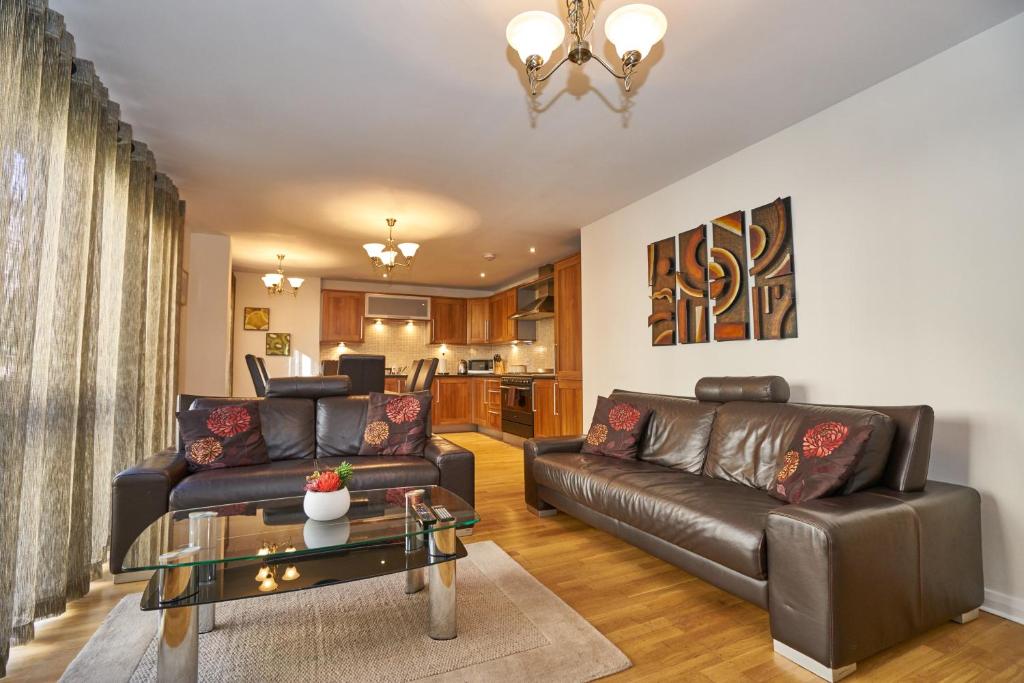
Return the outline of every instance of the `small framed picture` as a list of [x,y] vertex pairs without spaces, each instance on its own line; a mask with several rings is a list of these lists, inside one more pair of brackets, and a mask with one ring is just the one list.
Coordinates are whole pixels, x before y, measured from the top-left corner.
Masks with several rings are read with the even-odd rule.
[[249,331],[265,331],[269,330],[270,324],[270,309],[261,307],[244,307],[243,329]]
[[290,333],[266,333],[266,345],[265,356],[290,356]]

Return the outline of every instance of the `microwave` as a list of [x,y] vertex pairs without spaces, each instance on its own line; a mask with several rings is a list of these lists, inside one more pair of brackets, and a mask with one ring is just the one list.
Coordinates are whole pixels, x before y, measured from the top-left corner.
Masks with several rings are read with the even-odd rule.
[[467,361],[467,374],[493,374],[493,359],[471,359]]

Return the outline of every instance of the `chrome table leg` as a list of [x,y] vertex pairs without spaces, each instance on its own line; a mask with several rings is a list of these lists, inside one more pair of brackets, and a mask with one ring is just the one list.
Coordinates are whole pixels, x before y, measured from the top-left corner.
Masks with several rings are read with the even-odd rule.
[[428,551],[432,560],[450,556],[451,560],[429,565],[429,626],[428,633],[431,638],[439,640],[454,639],[457,635],[456,602],[456,535],[454,527],[428,533]]
[[[406,522],[405,553],[410,554],[424,547],[423,534],[414,532],[422,531],[422,527],[412,511],[412,506],[421,501],[425,491],[421,489],[405,492]],[[406,571],[405,575],[406,581],[405,594],[413,594],[422,590],[425,586],[426,576],[424,568],[417,568]]]
[[[214,528],[217,517],[216,512],[205,511],[189,513],[189,545],[200,549],[199,558],[208,564],[198,565],[195,569],[200,584],[213,584],[216,580],[217,566],[214,562],[216,537]],[[216,603],[209,603],[198,606],[198,633],[203,634],[211,632],[215,627],[215,619]]]
[[[196,683],[198,679],[198,617],[196,607],[191,606],[161,608],[159,615],[157,666],[157,679],[159,683]],[[159,593],[161,603],[170,603],[188,595],[192,582],[192,565],[174,566],[178,563],[192,560],[199,549],[193,546],[181,550],[160,555],[160,564],[166,567],[159,570]]]

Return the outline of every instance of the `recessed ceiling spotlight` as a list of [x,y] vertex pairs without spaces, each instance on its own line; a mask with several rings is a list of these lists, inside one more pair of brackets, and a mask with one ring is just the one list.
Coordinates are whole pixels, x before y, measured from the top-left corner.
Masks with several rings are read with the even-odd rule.
[[535,254],[536,252],[536,248],[532,246],[528,249],[531,254]]
[[485,261],[492,261],[496,259],[496,254],[492,252],[486,252],[482,255]]
[[484,272],[480,272],[480,276],[481,278],[485,278],[486,277],[486,273]]

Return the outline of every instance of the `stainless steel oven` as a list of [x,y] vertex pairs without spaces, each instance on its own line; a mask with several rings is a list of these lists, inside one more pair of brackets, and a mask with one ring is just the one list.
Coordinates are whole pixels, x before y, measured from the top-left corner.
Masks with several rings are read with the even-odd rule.
[[534,434],[533,378],[527,376],[517,375],[503,375],[501,379],[502,417],[502,431],[524,438],[532,438]]

